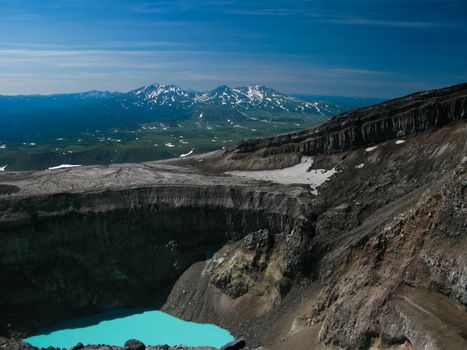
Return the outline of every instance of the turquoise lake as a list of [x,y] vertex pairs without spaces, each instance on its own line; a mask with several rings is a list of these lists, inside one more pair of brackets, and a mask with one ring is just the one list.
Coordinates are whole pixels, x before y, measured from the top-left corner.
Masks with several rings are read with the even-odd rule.
[[144,309],[117,309],[104,312],[97,316],[77,318],[69,320],[50,328],[40,330],[37,335],[24,339],[24,341],[38,347],[64,347],[68,348],[80,342],[84,344],[104,344],[118,346],[122,346],[126,340],[134,338],[139,340],[148,345],[157,345],[166,344],[170,345],[205,346],[220,347],[234,339],[228,331],[215,325],[190,322],[184,321],[160,311]]

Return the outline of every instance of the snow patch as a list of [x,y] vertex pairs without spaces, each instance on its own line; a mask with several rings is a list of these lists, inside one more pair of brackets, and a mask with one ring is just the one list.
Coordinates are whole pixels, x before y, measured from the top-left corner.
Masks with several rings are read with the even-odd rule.
[[396,139],[395,144],[400,145],[398,144],[402,144],[406,142],[405,140],[397,140]]
[[226,172],[226,174],[258,180],[269,181],[284,184],[309,184],[313,189],[312,193],[316,195],[318,194],[317,188],[338,172],[335,167],[330,170],[322,169],[313,169],[308,171],[313,163],[313,159],[310,157],[302,157],[301,163],[288,168],[272,170],[248,171],[232,171]]
[[365,149],[365,152],[370,152],[378,148],[378,146],[371,146],[373,147],[369,147]]
[[67,168],[71,168],[83,166],[81,165],[64,164],[61,164],[61,165],[53,167],[49,167],[48,170],[54,170]]
[[6,169],[8,165],[3,165],[5,166],[0,166],[0,172],[4,172]]
[[192,149],[192,150],[185,154],[181,154],[180,156],[181,158],[186,157],[190,155],[194,152],[194,149]]
[[165,146],[171,148],[176,146],[174,145],[173,145],[170,141],[169,143],[165,143]]
[[363,163],[361,163],[355,166],[356,169],[360,169],[364,167],[366,165]]

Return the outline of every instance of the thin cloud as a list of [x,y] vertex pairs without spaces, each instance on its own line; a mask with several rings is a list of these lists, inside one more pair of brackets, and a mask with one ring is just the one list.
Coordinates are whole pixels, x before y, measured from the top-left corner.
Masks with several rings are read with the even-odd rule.
[[266,8],[262,9],[241,9],[227,10],[226,12],[231,14],[240,15],[264,16],[295,16],[299,15],[308,16],[313,16],[315,15],[311,10],[307,9],[298,9],[276,8]]
[[422,29],[438,27],[444,27],[455,26],[455,23],[433,22],[413,21],[391,20],[387,20],[364,18],[353,18],[349,17],[349,18],[328,19],[324,21],[331,23],[350,25],[373,26],[393,27],[404,28]]
[[84,49],[106,48],[125,49],[146,48],[151,47],[155,48],[160,47],[189,47],[193,44],[178,41],[148,40],[144,41],[138,40],[131,40],[126,41],[109,41],[105,43],[100,43],[95,45],[89,44],[70,44],[48,43],[18,42],[0,41],[0,46],[7,47],[27,49],[42,49],[46,50],[63,49],[77,50]]
[[336,15],[332,15],[322,12],[318,9],[310,8],[260,8],[256,9],[229,9],[224,12],[236,15],[259,16],[284,17],[284,16],[293,17],[304,17],[311,21],[315,20],[324,23],[347,25],[397,27],[402,28],[423,29],[439,27],[454,27],[459,25],[459,23],[430,21],[418,21],[393,19],[362,17],[355,17],[344,14]]
[[329,74],[353,77],[357,75],[362,76],[386,75],[388,75],[392,74],[391,72],[376,70],[361,69],[351,68],[333,67],[335,68],[323,68],[322,71]]

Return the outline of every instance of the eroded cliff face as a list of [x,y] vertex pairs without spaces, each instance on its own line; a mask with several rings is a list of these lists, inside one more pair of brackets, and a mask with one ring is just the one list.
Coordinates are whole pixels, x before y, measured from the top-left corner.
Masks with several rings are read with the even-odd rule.
[[[465,349],[467,325],[467,210],[466,206],[467,126],[465,122],[467,84],[456,87],[417,94],[343,115],[318,128],[261,141],[251,141],[230,151],[160,163],[95,167],[45,172],[0,174],[0,279],[9,287],[0,291],[0,333],[12,336],[74,316],[117,306],[161,306],[164,310],[186,319],[220,324],[254,345],[264,345],[272,349]],[[316,189],[308,183],[284,184],[260,181],[223,173],[227,169],[266,169],[285,168],[301,161],[303,155],[313,156],[309,173],[325,173],[333,168],[332,176]]]

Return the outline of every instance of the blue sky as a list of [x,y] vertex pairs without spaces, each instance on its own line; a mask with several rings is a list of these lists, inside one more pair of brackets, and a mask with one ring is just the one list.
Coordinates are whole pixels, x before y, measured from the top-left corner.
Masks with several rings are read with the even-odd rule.
[[419,90],[434,88],[467,81],[467,0],[298,0],[279,1],[179,0],[0,0],[0,94],[71,92],[98,89],[127,91],[153,82],[174,83],[182,87],[204,90],[223,84],[234,86],[258,83],[289,93],[375,97],[392,97]]

